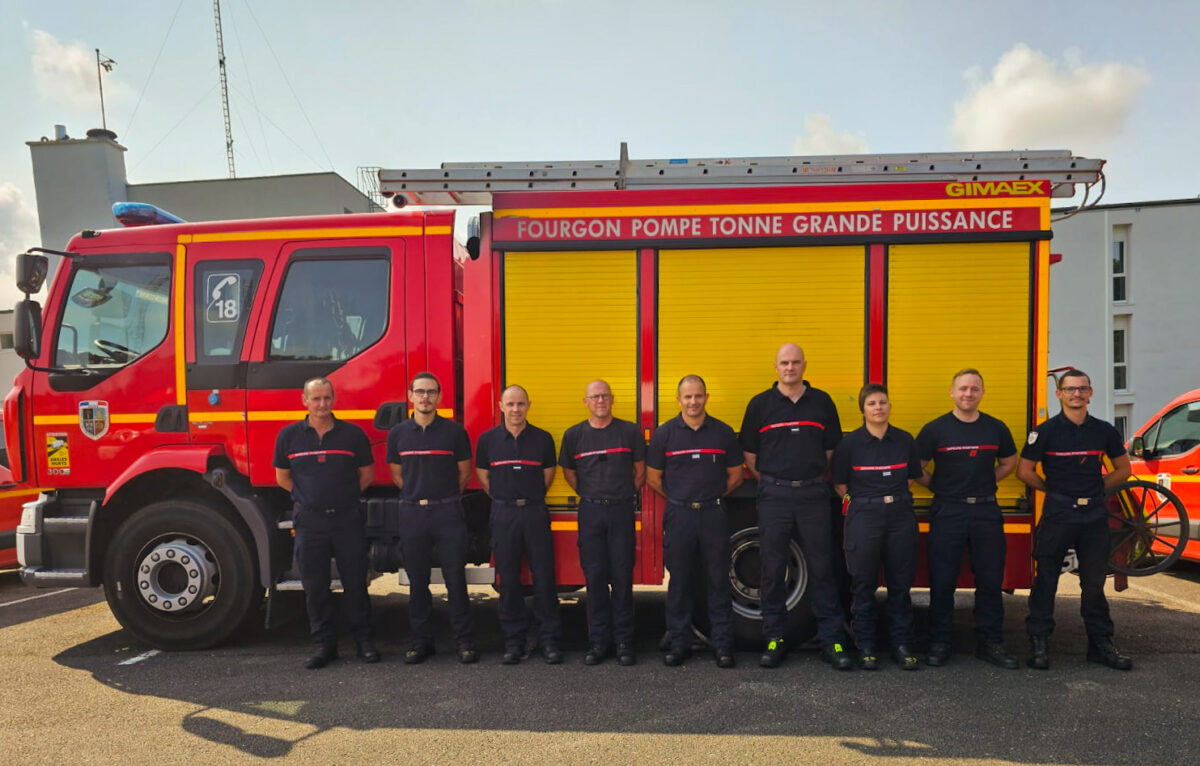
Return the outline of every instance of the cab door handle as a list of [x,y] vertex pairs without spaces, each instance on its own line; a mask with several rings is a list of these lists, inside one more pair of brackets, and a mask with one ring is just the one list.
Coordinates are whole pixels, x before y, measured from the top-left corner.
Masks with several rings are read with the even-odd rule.
[[1182,469],[1181,473],[1192,475],[1200,473],[1200,467],[1193,466],[1189,466]]

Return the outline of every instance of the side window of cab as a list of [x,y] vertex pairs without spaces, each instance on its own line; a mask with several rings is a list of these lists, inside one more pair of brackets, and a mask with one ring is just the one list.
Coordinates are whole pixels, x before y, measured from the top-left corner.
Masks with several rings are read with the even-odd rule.
[[1145,445],[1152,450],[1155,457],[1171,457],[1185,454],[1200,446],[1200,402],[1190,402],[1177,407],[1166,415],[1146,432]]
[[383,336],[388,320],[389,263],[386,250],[373,248],[356,248],[340,252],[324,250],[303,253],[289,264],[273,318],[268,361],[344,361],[360,353]]

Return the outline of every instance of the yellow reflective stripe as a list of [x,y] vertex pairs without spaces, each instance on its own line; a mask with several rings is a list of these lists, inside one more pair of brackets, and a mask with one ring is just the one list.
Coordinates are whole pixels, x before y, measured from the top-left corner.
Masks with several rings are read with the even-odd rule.
[[128,414],[110,414],[110,420],[112,424],[154,423],[157,417],[157,413],[130,413]]
[[[1030,534],[1032,530],[1032,525],[1028,523],[1004,523],[1003,528],[1005,534]],[[930,524],[927,522],[923,522],[918,525],[920,533],[928,533]]]
[[175,374],[176,398],[176,405],[186,405],[184,321],[184,299],[185,263],[186,247],[182,244],[177,244],[175,264],[175,282],[173,314],[174,318]]
[[48,491],[41,488],[35,488],[31,489],[23,489],[0,492],[0,499],[23,496],[30,496],[37,495],[44,491]]
[[[186,236],[188,241],[199,243],[271,240],[304,239],[365,238],[421,235],[423,231],[421,226],[385,226],[381,227],[358,227],[314,229],[264,230],[254,231],[198,233]],[[429,233],[448,233],[449,227],[431,227]],[[445,228],[446,232],[433,230]]]
[[240,412],[220,411],[211,411],[207,412],[189,412],[188,418],[189,422],[235,422],[244,421],[246,418],[244,413]]
[[35,415],[33,419],[34,425],[68,425],[78,423],[79,419],[77,414],[72,415]]
[[431,226],[426,228],[425,233],[428,235],[448,235],[452,233],[452,227],[448,226]]
[[754,203],[732,204],[602,207],[546,208],[517,208],[494,211],[494,218],[518,217],[546,218],[625,217],[675,215],[830,212],[859,210],[895,211],[939,209],[1007,208],[1043,207],[1043,228],[1048,228],[1049,207],[1045,200],[1038,198],[970,198],[937,200],[878,200],[768,204]]
[[[551,521],[551,531],[578,531],[578,521]],[[642,527],[642,522],[639,520],[635,520],[635,530],[641,531]]]

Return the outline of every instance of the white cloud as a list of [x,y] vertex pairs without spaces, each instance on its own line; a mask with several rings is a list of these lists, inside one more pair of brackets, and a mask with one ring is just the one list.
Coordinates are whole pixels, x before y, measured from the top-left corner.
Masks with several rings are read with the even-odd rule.
[[805,132],[794,140],[792,152],[794,156],[855,154],[868,152],[868,144],[864,134],[845,131],[839,132],[835,129],[831,118],[828,114],[816,113],[805,116]]
[[30,247],[40,245],[40,233],[36,212],[25,200],[19,188],[9,182],[0,182],[0,307],[10,308],[21,296],[14,283],[15,256]]
[[[33,49],[31,60],[35,82],[39,93],[63,105],[78,109],[99,108],[99,98],[95,52],[81,43],[62,43],[45,31],[34,29],[31,36]],[[106,103],[120,100],[132,95],[133,90],[109,73],[104,73],[104,91]]]
[[1143,67],[1120,63],[1085,64],[1078,49],[1067,50],[1058,61],[1024,44],[1018,44],[1001,56],[987,77],[978,66],[965,73],[969,91],[957,102],[950,132],[960,150],[1069,149],[1080,154],[1103,151],[1123,132],[1124,126],[1149,78]]

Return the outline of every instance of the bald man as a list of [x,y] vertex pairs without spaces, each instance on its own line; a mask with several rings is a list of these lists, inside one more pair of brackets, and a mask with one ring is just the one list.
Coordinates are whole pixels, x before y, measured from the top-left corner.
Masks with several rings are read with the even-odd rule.
[[526,657],[526,636],[530,621],[521,583],[521,563],[523,555],[528,562],[532,578],[534,610],[539,623],[539,644],[544,660],[550,664],[559,664],[564,660],[559,645],[561,623],[556,589],[553,541],[545,495],[555,475],[555,443],[549,433],[529,423],[527,418],[531,403],[523,386],[511,385],[503,391],[498,405],[504,422],[480,435],[476,449],[476,472],[482,486],[491,498],[491,538],[498,577],[500,623],[506,641],[502,664],[515,665]]
[[564,435],[559,459],[566,481],[578,494],[578,539],[581,567],[585,577],[589,625],[589,648],[584,659],[586,665],[599,665],[612,651],[614,642],[619,663],[624,666],[636,665],[637,660],[634,645],[633,574],[636,547],[635,520],[638,494],[645,482],[645,460],[646,444],[636,424],[615,418],[612,413],[614,398],[609,383],[596,379],[587,385],[583,401],[590,412],[587,419],[569,428]]
[[834,549],[830,508],[831,489],[827,479],[829,460],[843,433],[832,397],[805,381],[806,360],[802,349],[792,342],[779,347],[774,364],[778,379],[771,388],[755,396],[747,406],[740,433],[746,464],[758,480],[757,504],[762,568],[760,593],[766,650],[759,661],[763,667],[776,668],[786,656],[787,594],[785,579],[791,539],[796,535],[806,561],[811,608],[817,621],[823,656],[837,670],[850,670],[854,664],[845,650],[844,616],[834,573]]

